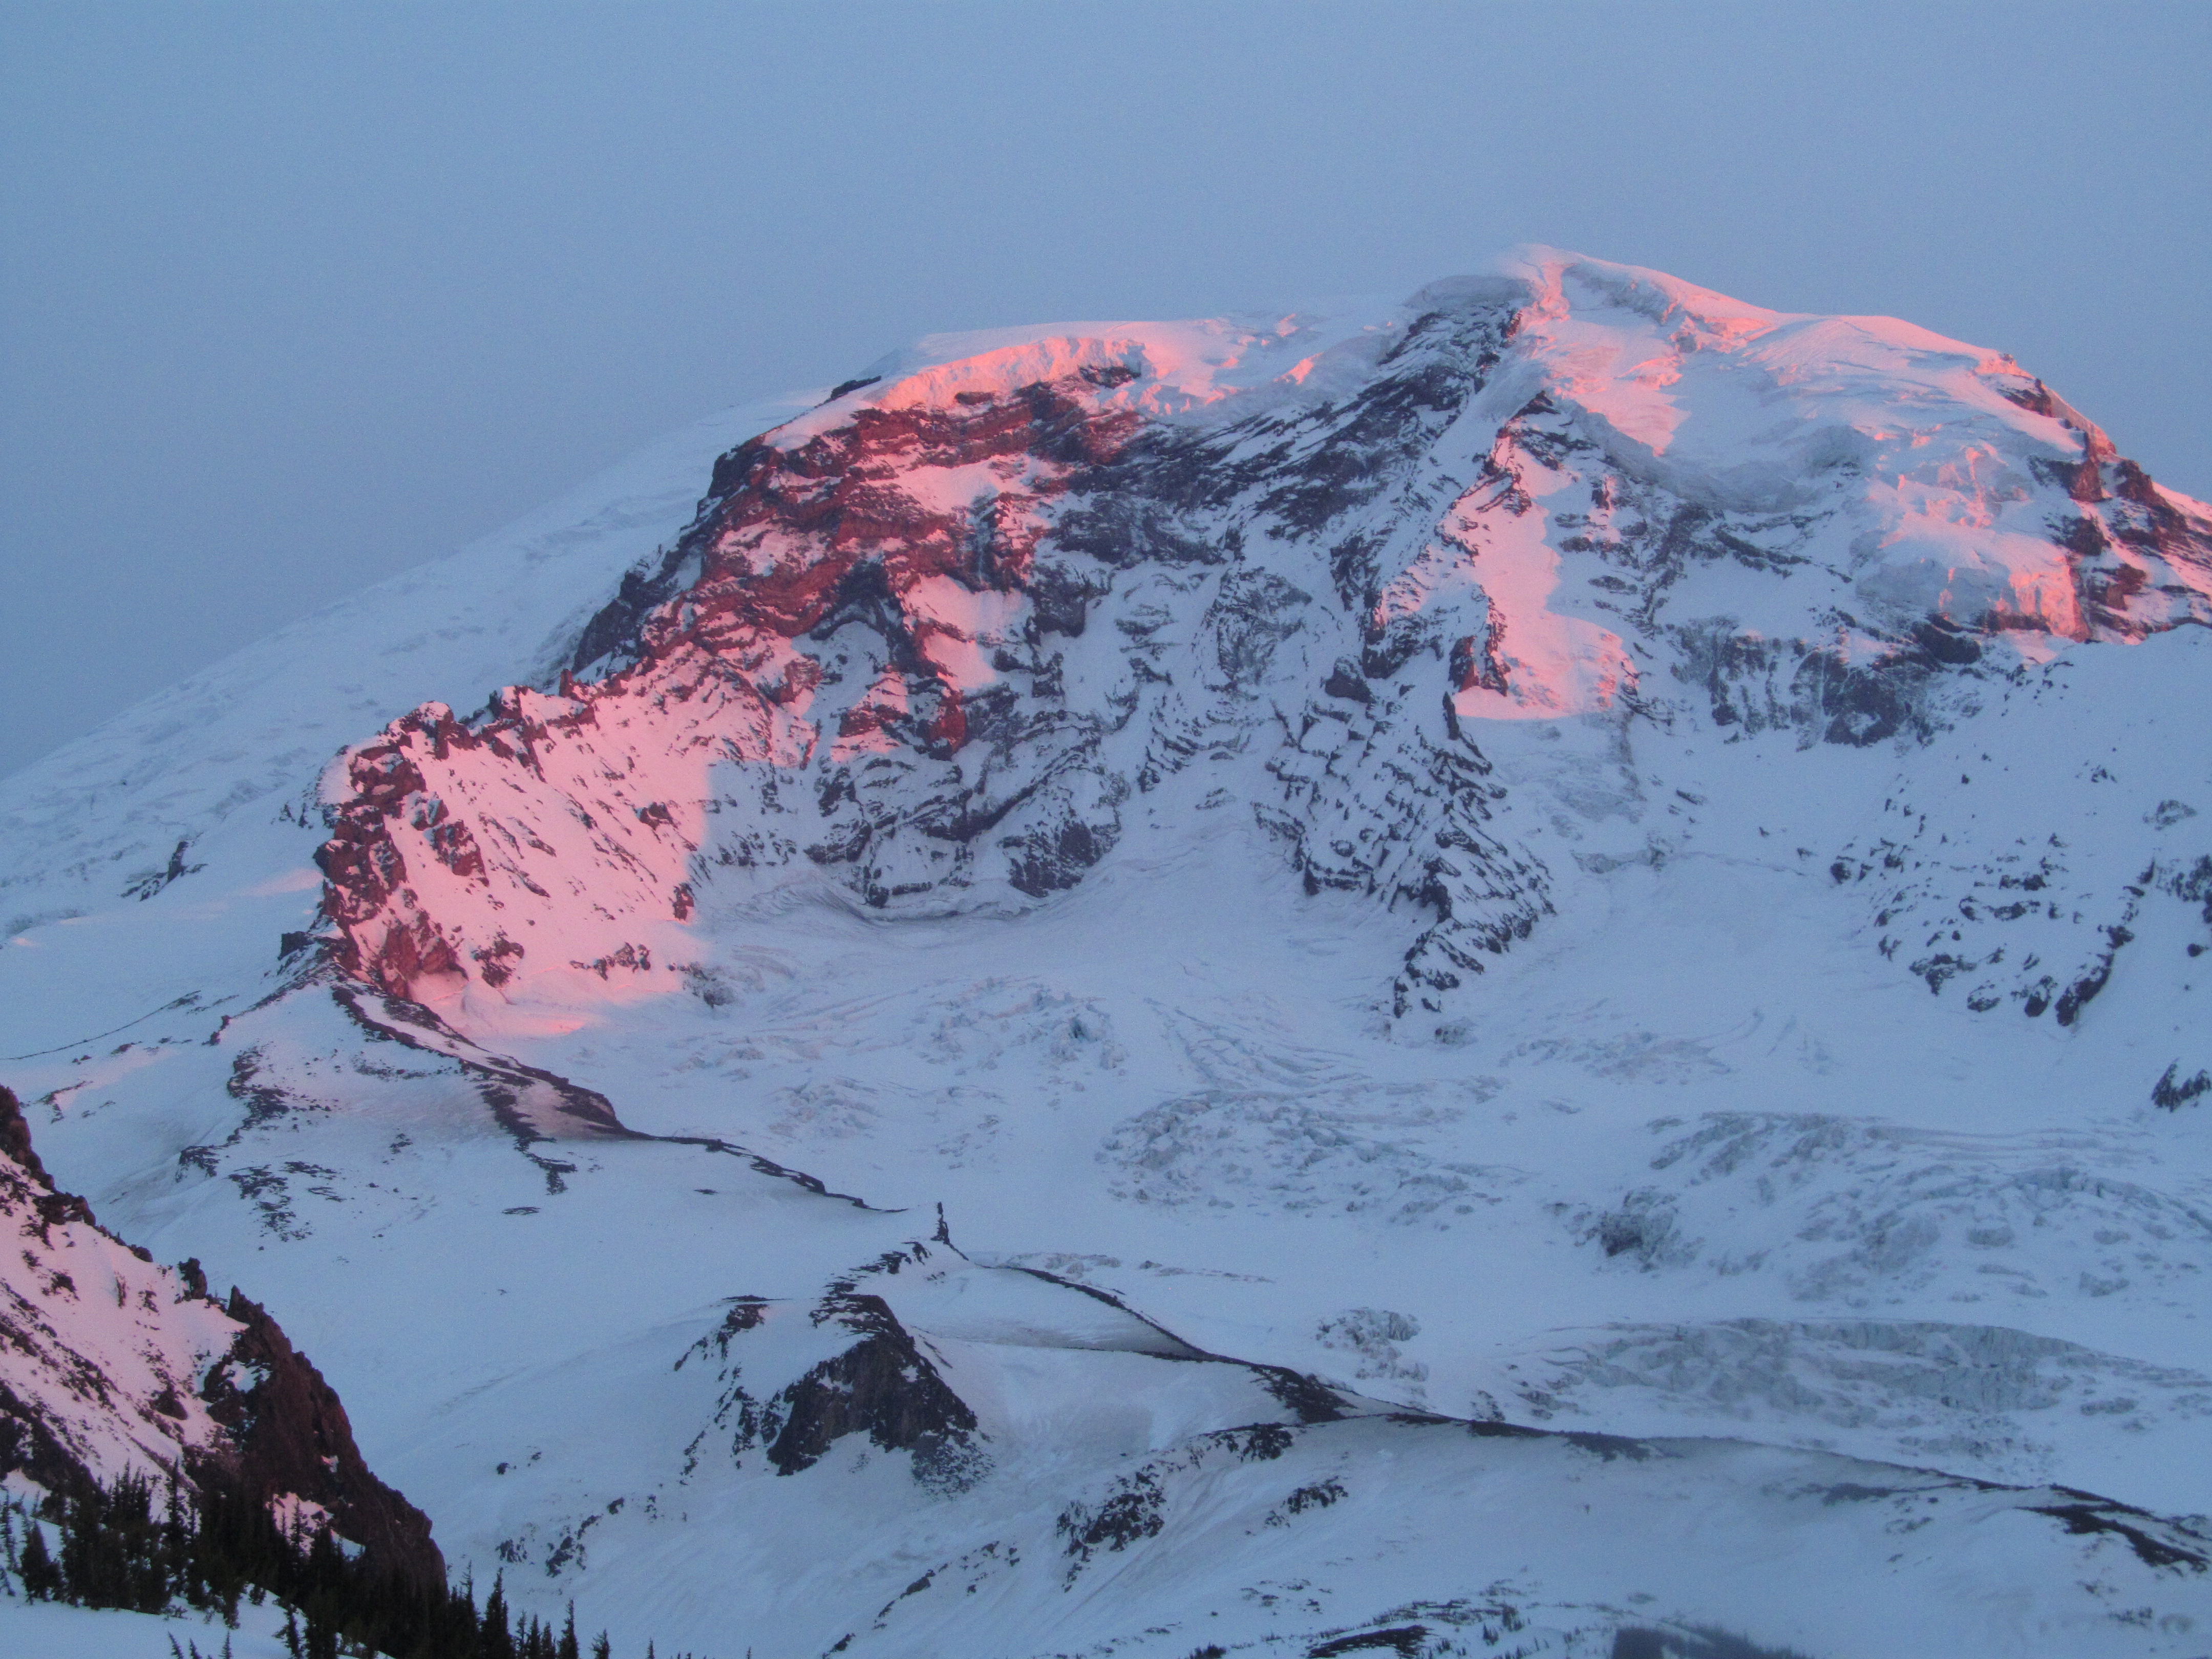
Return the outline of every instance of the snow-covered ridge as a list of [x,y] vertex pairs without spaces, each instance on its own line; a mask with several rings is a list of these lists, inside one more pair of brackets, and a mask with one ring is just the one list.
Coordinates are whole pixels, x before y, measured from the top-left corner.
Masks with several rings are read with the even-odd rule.
[[154,1264],[97,1228],[82,1200],[53,1190],[30,1151],[19,1109],[9,1095],[0,1098],[0,1129],[15,1128],[20,1146],[0,1152],[0,1207],[11,1243],[0,1266],[7,1304],[0,1370],[11,1435],[10,1462],[50,1486],[64,1486],[70,1470],[109,1486],[127,1475],[157,1482],[216,1445],[224,1436],[201,1390],[245,1330],[214,1303],[186,1288],[173,1269]]
[[475,545],[395,576],[243,650],[108,722],[85,738],[0,781],[0,925],[11,933],[64,912],[82,912],[143,879],[164,876],[180,841],[191,847],[182,865],[206,856],[208,841],[232,836],[258,844],[234,851],[253,872],[246,886],[306,866],[305,852],[271,851],[261,830],[280,811],[312,804],[322,768],[364,732],[434,696],[476,708],[489,686],[548,675],[624,572],[682,529],[718,453],[819,400],[818,392],[739,406],[672,433]]
[[425,1519],[363,1466],[339,1401],[262,1309],[234,1291],[228,1308],[210,1298],[196,1263],[181,1271],[159,1265],[98,1226],[83,1200],[56,1190],[35,1155],[16,1098],[0,1088],[0,1225],[11,1241],[0,1260],[0,1474],[15,1491],[76,1492],[132,1478],[163,1492],[174,1481],[186,1492],[209,1485],[242,1491],[287,1521],[325,1525],[392,1569],[441,1583],[444,1567]]

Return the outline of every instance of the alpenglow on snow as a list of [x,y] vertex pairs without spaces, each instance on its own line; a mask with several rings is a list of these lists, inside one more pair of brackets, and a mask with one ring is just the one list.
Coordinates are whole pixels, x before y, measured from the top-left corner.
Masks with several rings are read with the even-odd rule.
[[[1536,248],[1395,303],[1176,323],[1076,324],[927,338],[837,386],[702,422],[484,544],[374,589],[228,660],[0,786],[0,1051],[45,1164],[125,1239],[251,1288],[343,1398],[365,1462],[429,1518],[444,1561],[537,1615],[713,1656],[1765,1656],[2212,1654],[2212,1033],[2195,985],[2212,975],[2212,508],[2155,483],[2030,369],[1898,320],[1772,313],[1649,270]],[[229,1325],[209,1305],[174,1355],[215,1364]]]

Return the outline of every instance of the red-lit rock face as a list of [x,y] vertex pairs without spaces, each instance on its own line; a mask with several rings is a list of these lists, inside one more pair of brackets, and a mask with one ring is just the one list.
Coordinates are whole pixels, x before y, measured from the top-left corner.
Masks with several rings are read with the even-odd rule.
[[[1290,323],[1271,335],[1188,324],[1005,344],[844,397],[722,458],[695,524],[582,629],[556,690],[507,689],[473,722],[428,704],[351,753],[323,864],[343,968],[389,991],[495,1017],[521,1000],[574,1006],[672,988],[691,960],[707,884],[736,894],[824,878],[866,907],[896,912],[1027,903],[1074,884],[1121,840],[1132,811],[1155,820],[1231,799],[1275,836],[1308,885],[1365,892],[1417,918],[1395,994],[1401,1012],[1458,987],[1552,911],[1546,861],[1492,823],[1506,787],[1482,751],[1496,723],[1681,720],[1859,746],[1927,733],[1943,720],[1944,685],[2086,641],[2126,641],[2212,615],[2212,519],[2118,456],[2101,432],[2006,360],[1887,319],[1784,317],[1630,268],[1565,260],[1508,279],[1448,283],[1302,357]],[[1176,794],[1196,769],[1218,787]]]
[[[471,981],[497,991],[521,968],[564,969],[617,984],[653,972],[654,953],[693,910],[688,866],[705,838],[710,773],[733,762],[782,769],[902,750],[941,761],[969,744],[974,699],[995,712],[1032,689],[1037,640],[1067,617],[1037,613],[1030,596],[1044,511],[1075,469],[1109,463],[1139,422],[1133,412],[1097,407],[1103,376],[959,395],[950,408],[862,409],[848,422],[787,448],[757,441],[723,458],[707,506],[668,563],[694,572],[676,597],[630,619],[611,609],[594,639],[631,620],[628,667],[584,684],[564,674],[562,695],[503,691],[486,720],[466,724],[437,704],[418,710],[348,757],[349,793],[322,855],[329,912],[345,931],[347,969],[398,994],[437,994]],[[824,661],[809,645],[849,628],[868,638],[866,678],[826,686]]]

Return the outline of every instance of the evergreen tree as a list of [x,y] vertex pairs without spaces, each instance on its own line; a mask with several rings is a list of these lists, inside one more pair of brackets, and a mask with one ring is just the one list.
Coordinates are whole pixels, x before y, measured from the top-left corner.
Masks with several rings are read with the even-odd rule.
[[60,1600],[64,1589],[63,1577],[48,1549],[42,1528],[33,1522],[27,1528],[28,1535],[21,1553],[21,1574],[26,1595],[31,1600]]
[[339,1632],[337,1627],[311,1609],[308,1615],[304,1640],[305,1659],[339,1659]]
[[494,1589],[486,1601],[477,1646],[477,1659],[520,1659],[514,1644],[508,1612],[503,1592],[503,1571],[495,1577]]
[[[159,1492],[148,1480],[127,1476],[112,1486],[46,1497],[41,1506],[46,1525],[18,1506],[0,1501],[0,1551],[27,1598],[159,1612],[183,1606],[221,1614],[235,1629],[241,1595],[259,1606],[271,1594],[284,1612],[283,1640],[291,1659],[339,1659],[346,1654],[392,1659],[583,1659],[572,1602],[560,1627],[510,1607],[501,1576],[479,1611],[473,1584],[427,1584],[348,1557],[328,1527],[280,1526],[263,1503],[219,1486],[197,1493],[172,1477]],[[590,1644],[591,1659],[613,1659],[611,1640],[604,1631]],[[58,1547],[47,1541],[48,1523],[58,1532]]]

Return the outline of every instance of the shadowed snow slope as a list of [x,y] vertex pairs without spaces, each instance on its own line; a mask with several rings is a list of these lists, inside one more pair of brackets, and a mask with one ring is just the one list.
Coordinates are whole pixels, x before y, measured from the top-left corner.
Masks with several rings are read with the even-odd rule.
[[1065,325],[927,339],[835,390],[707,422],[509,533],[302,623],[0,787],[0,1073],[24,1095],[47,1160],[131,1237],[257,1286],[345,1393],[365,1449],[520,1604],[721,1655],[1293,1652],[2203,1654],[2212,1630],[2203,1509],[2212,1484],[2212,1052],[2196,989],[2212,939],[2212,520],[2011,360],[1895,321],[1770,313],[1652,272],[1536,248],[1395,303],[1185,323]]

